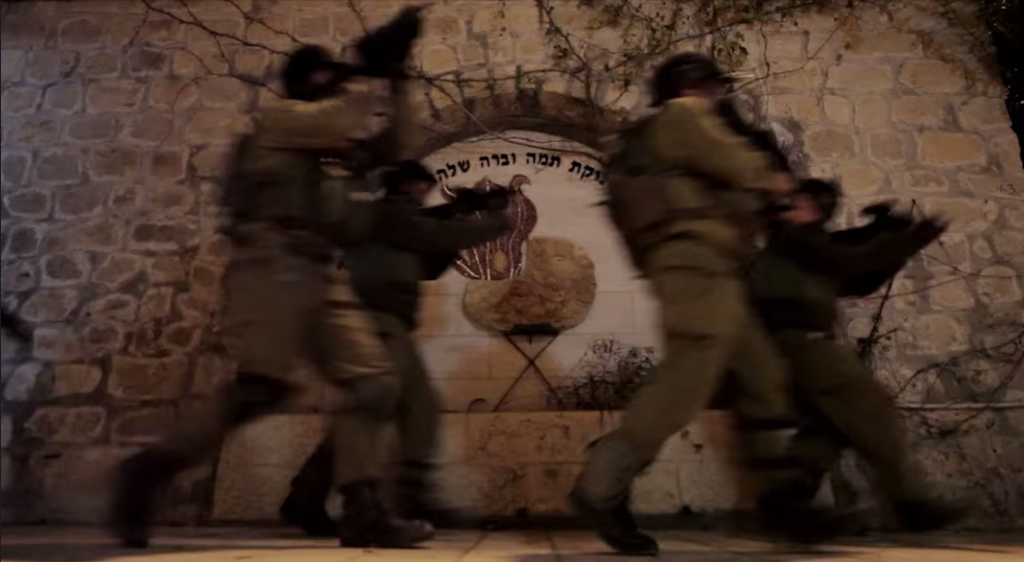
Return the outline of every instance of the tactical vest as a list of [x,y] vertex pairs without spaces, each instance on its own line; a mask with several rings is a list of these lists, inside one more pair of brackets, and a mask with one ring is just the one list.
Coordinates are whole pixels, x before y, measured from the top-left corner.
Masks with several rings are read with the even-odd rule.
[[612,156],[606,170],[606,206],[611,219],[625,242],[635,265],[641,269],[646,254],[654,246],[672,238],[693,237],[730,253],[738,252],[748,245],[750,223],[762,206],[755,194],[735,189],[722,189],[713,179],[704,177],[692,170],[666,169],[651,158],[652,151],[646,144],[646,130],[657,115],[641,121],[621,134],[619,148]]

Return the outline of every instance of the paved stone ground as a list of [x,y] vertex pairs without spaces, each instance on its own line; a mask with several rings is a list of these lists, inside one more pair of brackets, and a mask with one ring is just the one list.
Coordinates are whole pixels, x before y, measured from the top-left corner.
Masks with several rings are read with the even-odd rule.
[[[339,549],[330,541],[302,540],[284,531],[273,529],[176,529],[161,531],[152,549],[143,553],[113,547],[102,533],[93,529],[23,528],[13,527],[0,532],[0,559],[4,562],[235,562],[416,562],[612,562],[636,559],[608,555],[600,543],[588,534],[580,532],[444,532],[425,549],[408,551]],[[1005,536],[952,535],[908,538],[890,537],[859,541],[810,552],[789,551],[769,543],[708,533],[672,531],[658,534],[663,550],[659,560],[687,562],[1019,562],[1024,559],[1024,538]]]

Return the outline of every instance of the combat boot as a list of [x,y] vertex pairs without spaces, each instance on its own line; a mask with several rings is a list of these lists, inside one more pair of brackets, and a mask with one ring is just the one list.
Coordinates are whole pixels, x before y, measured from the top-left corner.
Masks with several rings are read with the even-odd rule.
[[322,502],[318,504],[302,498],[293,490],[282,504],[279,510],[279,514],[283,521],[292,526],[299,528],[308,536],[312,538],[338,537],[338,525],[329,515]]
[[362,482],[345,486],[341,489],[344,499],[343,515],[340,522],[339,535],[341,546],[360,548],[376,547],[383,548],[411,548],[434,537],[434,528],[428,523],[422,521],[398,519],[387,511],[380,499],[376,483],[372,482]]
[[569,501],[573,508],[589,519],[596,526],[599,537],[612,549],[622,554],[633,556],[656,556],[659,551],[659,545],[654,538],[640,531],[630,511],[628,497],[611,509],[603,509],[595,506],[587,500],[577,486],[570,492]]
[[456,509],[440,505],[429,481],[429,475],[433,470],[432,466],[421,463],[406,463],[404,476],[399,480],[396,501],[399,514],[409,520],[419,520],[428,522],[436,528],[464,528],[471,527],[479,523],[478,518]]
[[110,530],[123,546],[130,548],[148,548],[150,533],[157,494],[178,472],[184,468],[184,463],[170,456],[147,450],[136,454],[122,462],[117,470],[110,520]]
[[940,530],[956,524],[966,516],[964,508],[946,504],[935,500],[905,500],[894,503],[893,509],[899,526],[906,531],[920,533]]
[[849,520],[833,510],[812,505],[801,498],[780,490],[765,495],[757,502],[757,514],[762,527],[766,532],[790,542],[805,545],[816,544],[832,540],[852,532]]

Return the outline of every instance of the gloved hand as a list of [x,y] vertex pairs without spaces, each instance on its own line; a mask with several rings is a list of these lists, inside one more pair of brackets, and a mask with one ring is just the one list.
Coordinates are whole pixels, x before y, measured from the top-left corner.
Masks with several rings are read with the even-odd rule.
[[908,232],[923,244],[926,245],[938,239],[941,235],[947,231],[949,225],[947,221],[938,217],[929,217],[914,223]]
[[863,209],[861,215],[871,217],[888,231],[904,231],[911,227],[914,223],[912,215],[905,212],[898,212],[894,210],[896,201],[892,200],[887,200],[867,207]]

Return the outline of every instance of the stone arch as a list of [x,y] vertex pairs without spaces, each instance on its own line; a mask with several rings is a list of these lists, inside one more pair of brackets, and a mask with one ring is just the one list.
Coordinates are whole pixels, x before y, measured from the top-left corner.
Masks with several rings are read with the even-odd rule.
[[423,157],[449,145],[491,131],[524,130],[544,133],[574,141],[596,150],[601,151],[601,137],[624,121],[628,112],[605,108],[579,98],[555,92],[541,91],[528,94],[524,92],[490,95],[472,98],[440,108],[431,107],[426,125],[429,135],[417,156]]

